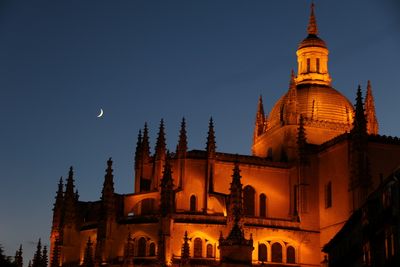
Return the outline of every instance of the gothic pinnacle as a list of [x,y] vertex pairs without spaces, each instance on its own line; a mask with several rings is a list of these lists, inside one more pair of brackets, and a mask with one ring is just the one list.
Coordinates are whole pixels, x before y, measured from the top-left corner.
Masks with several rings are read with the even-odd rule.
[[73,171],[73,167],[71,166],[69,170],[68,179],[67,177],[66,192],[66,196],[73,196],[74,194],[74,181],[73,177],[74,173]]
[[183,117],[182,119],[180,132],[179,137],[178,145],[177,146],[176,153],[179,159],[180,158],[185,157],[187,150],[187,142],[186,125],[185,118]]
[[214,154],[216,150],[215,134],[214,129],[213,121],[212,116],[209,121],[209,127],[207,139],[207,144],[206,148],[207,152],[209,155],[210,156],[214,155]]
[[308,27],[307,28],[308,34],[313,35],[317,35],[318,33],[318,31],[316,19],[314,12],[314,4],[312,1],[311,7],[311,11],[309,21]]
[[166,148],[166,144],[164,126],[164,121],[165,120],[161,119],[159,129],[155,151],[155,154],[156,160],[160,160],[165,158]]
[[110,157],[107,162],[107,167],[103,185],[102,194],[102,200],[106,199],[104,198],[112,197],[114,193],[114,189],[113,174],[112,164],[113,162],[111,157]]
[[140,129],[138,135],[137,140],[135,154],[135,167],[138,167],[139,161],[140,159],[141,161],[142,152],[141,154],[142,150],[141,152],[142,146],[142,136],[141,131]]
[[141,147],[141,155],[145,161],[146,160],[149,159],[150,155],[150,145],[149,140],[148,129],[147,122],[145,122],[144,127],[142,140]]
[[364,104],[365,115],[367,123],[367,130],[368,134],[378,134],[379,127],[378,125],[378,121],[377,121],[375,108],[374,99],[372,92],[372,88],[369,79],[367,85],[367,90],[365,99]]
[[361,90],[361,86],[359,85],[357,90],[357,94],[355,108],[355,115],[354,117],[352,133],[366,133],[366,121],[363,103],[362,93]]

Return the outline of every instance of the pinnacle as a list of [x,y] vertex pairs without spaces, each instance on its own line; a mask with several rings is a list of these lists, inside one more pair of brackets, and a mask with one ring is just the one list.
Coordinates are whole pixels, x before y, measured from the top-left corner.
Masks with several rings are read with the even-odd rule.
[[357,90],[357,94],[355,108],[355,115],[354,119],[352,132],[365,133],[366,133],[366,120],[364,110],[362,94],[361,90],[361,86],[359,85]]
[[318,31],[316,19],[314,12],[314,4],[312,1],[311,8],[311,12],[309,20],[309,23],[307,28],[308,34],[313,35],[317,35],[318,33]]
[[159,129],[156,146],[156,157],[157,159],[161,159],[163,156],[165,152],[166,148],[166,144],[164,126],[164,121],[165,120],[161,119]]
[[178,157],[183,157],[187,150],[187,141],[186,128],[186,124],[184,116],[182,119],[181,126],[178,143],[176,151]]
[[209,124],[209,129],[207,139],[207,146],[206,148],[207,152],[212,154],[215,153],[216,144],[215,143],[215,135],[213,121],[212,117],[210,117]]
[[113,162],[111,157],[110,157],[107,162],[108,168],[111,169],[112,165]]
[[257,115],[261,114],[264,118],[264,113],[263,102],[262,95],[259,96],[257,111]]

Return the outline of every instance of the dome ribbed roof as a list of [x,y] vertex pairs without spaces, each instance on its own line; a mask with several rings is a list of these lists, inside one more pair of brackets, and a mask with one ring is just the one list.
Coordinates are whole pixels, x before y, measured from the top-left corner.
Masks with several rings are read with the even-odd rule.
[[327,48],[326,43],[316,35],[312,34],[310,34],[299,44],[298,49],[300,49],[306,47],[320,47]]
[[[343,124],[352,124],[354,109],[350,101],[344,96],[332,87],[314,84],[306,84],[296,86],[297,94],[297,110],[298,114],[302,114],[306,120],[317,121],[322,121]],[[278,100],[272,109],[268,117],[268,122],[270,128],[276,125],[280,125],[285,112],[288,95],[288,92]]]

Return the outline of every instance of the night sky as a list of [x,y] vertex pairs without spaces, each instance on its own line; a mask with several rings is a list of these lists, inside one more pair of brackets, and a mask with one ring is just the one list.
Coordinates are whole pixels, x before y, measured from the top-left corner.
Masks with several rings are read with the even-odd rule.
[[[51,227],[53,204],[59,178],[67,176],[69,166],[74,165],[76,185],[82,200],[99,200],[108,156],[114,159],[115,190],[119,193],[132,193],[134,185],[133,160],[138,131],[147,120],[153,148],[161,117],[165,120],[168,149],[175,150],[181,118],[186,117],[189,149],[204,149],[210,116],[214,118],[218,151],[233,153],[250,154],[257,99],[262,93],[266,111],[287,91],[291,69],[297,70],[296,51],[298,43],[305,38],[310,2],[305,0],[287,1],[217,1],[213,0],[191,1],[4,1],[0,5],[0,242],[4,247],[7,255],[13,256],[20,243],[24,246],[24,261],[31,259],[39,236],[47,246]],[[316,15],[321,39],[325,40],[330,51],[329,69],[333,80],[333,86],[353,102],[358,83],[365,90],[367,79],[371,80],[381,134],[400,136],[399,104],[400,92],[400,5],[397,0],[359,0],[355,1],[316,1]],[[97,118],[100,108],[104,109],[104,118]]]

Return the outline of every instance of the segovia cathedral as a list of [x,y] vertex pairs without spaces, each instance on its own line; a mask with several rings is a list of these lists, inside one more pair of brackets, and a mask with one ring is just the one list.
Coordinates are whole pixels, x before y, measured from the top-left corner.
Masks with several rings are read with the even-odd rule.
[[288,88],[268,114],[264,113],[262,98],[258,100],[251,155],[230,154],[216,151],[215,133],[212,119],[210,118],[205,150],[188,150],[185,122],[183,118],[176,152],[170,153],[166,148],[164,121],[160,123],[154,154],[150,154],[149,131],[146,124],[138,136],[134,162],[134,193],[121,195],[114,191],[112,160],[108,160],[100,200],[87,202],[79,201],[74,185],[73,170],[71,166],[65,185],[60,178],[54,206],[50,243],[51,267],[69,266],[326,266],[327,256],[321,250],[343,226],[352,214],[362,206],[369,196],[400,164],[400,142],[398,138],[379,135],[371,83],[368,82],[364,98],[360,86],[356,91],[355,105],[332,86],[332,79],[328,70],[328,47],[318,35],[317,24],[312,4],[307,31],[307,37],[299,43],[296,54],[298,64],[297,73],[292,72]]

